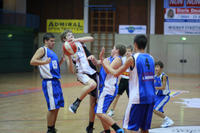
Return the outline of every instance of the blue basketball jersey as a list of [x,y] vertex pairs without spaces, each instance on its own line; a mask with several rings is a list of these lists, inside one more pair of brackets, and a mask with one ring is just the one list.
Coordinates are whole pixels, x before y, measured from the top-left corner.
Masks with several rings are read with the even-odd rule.
[[129,103],[136,104],[150,104],[154,102],[155,93],[154,82],[154,60],[152,56],[146,53],[137,53],[131,56],[135,59],[135,65],[132,71],[130,71],[129,88]]
[[169,95],[170,92],[169,87],[169,83],[168,76],[163,72],[162,71],[161,75],[157,76],[158,75],[155,75],[154,79],[155,77],[154,82],[155,87],[161,87],[162,85],[162,80],[163,76],[166,76],[166,85],[164,90],[156,90],[156,94],[159,95]]
[[[107,74],[104,69],[103,66],[101,66],[99,74],[99,87],[100,93],[104,87],[104,84]],[[111,63],[114,59],[111,55],[108,59],[110,62]]]
[[46,47],[43,47],[45,52],[44,57],[43,55],[42,60],[46,60],[47,58],[51,58],[51,62],[48,64],[43,65],[39,65],[40,74],[42,79],[52,79],[54,78],[59,79],[61,78],[60,74],[60,70],[58,58],[57,56],[53,51]]

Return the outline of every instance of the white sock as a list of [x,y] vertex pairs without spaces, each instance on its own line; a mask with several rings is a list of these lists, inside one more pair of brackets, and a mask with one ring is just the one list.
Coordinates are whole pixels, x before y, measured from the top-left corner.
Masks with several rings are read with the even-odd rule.
[[164,119],[165,120],[169,119],[166,115]]

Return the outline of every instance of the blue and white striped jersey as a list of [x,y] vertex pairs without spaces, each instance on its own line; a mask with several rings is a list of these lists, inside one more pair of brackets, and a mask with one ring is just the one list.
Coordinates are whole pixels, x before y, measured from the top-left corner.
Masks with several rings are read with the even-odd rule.
[[135,65],[132,71],[130,71],[129,88],[129,103],[136,104],[150,104],[154,102],[155,93],[154,80],[154,60],[152,56],[146,53],[137,53],[131,56],[135,59]]
[[61,78],[60,74],[60,70],[58,58],[56,54],[51,50],[48,48],[44,46],[43,48],[44,48],[45,53],[43,57],[42,56],[42,60],[46,60],[47,58],[51,58],[51,62],[48,64],[43,65],[39,65],[39,69],[40,73],[42,79],[52,79],[54,78],[59,79]]
[[166,81],[167,79],[165,89],[163,90],[156,90],[156,95],[168,95],[170,92],[169,87],[169,83],[168,76],[163,72],[162,71],[161,75],[157,76],[156,74],[154,78],[155,78],[154,81],[155,79],[154,83],[155,87],[161,87],[162,85],[162,80],[163,76],[166,76]]

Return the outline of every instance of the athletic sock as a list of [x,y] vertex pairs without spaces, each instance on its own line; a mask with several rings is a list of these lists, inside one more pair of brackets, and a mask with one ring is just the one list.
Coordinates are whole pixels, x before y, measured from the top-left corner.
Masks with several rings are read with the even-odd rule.
[[110,130],[106,130],[103,132],[107,133],[110,133]]
[[51,126],[48,126],[48,131],[51,131],[55,129],[55,125]]
[[74,103],[79,103],[79,105],[81,101],[78,97]]
[[88,128],[93,128],[94,122],[89,122]]
[[120,130],[120,127],[115,123],[111,126],[116,132],[119,128]]

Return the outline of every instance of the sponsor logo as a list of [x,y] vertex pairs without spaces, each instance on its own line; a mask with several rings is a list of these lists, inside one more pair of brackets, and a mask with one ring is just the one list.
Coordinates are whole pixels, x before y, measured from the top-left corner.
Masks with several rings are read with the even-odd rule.
[[125,29],[127,29],[129,33],[133,33],[135,29],[133,26],[130,26]]
[[184,6],[184,0],[169,0],[169,6],[173,7],[173,6],[177,7]]
[[186,3],[187,6],[199,7],[200,5],[200,0],[187,0]]

